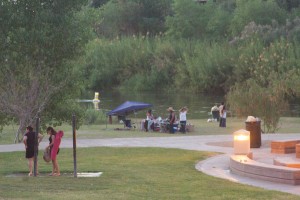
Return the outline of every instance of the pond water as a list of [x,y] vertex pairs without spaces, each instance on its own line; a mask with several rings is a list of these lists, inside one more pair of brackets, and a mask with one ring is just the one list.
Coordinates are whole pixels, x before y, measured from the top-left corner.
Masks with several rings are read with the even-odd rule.
[[[184,93],[178,92],[170,93],[165,93],[160,91],[144,92],[130,92],[122,93],[115,91],[103,91],[99,93],[99,101],[100,99],[99,107],[100,111],[105,112],[112,110],[121,104],[126,101],[137,101],[152,104],[152,109],[154,116],[159,116],[165,119],[168,115],[167,107],[173,107],[177,111],[184,106],[187,106],[189,110],[187,118],[192,119],[206,119],[210,117],[208,114],[212,106],[216,103],[220,104],[220,103],[226,99],[222,96],[216,95],[210,95],[198,93]],[[299,101],[295,101],[290,103],[290,108],[284,112],[284,116],[291,117],[300,117],[300,106]],[[146,113],[146,109],[137,112],[135,117],[144,118]],[[87,107],[93,107],[93,103],[87,102],[82,104]],[[94,93],[90,93],[88,99],[94,99]]]

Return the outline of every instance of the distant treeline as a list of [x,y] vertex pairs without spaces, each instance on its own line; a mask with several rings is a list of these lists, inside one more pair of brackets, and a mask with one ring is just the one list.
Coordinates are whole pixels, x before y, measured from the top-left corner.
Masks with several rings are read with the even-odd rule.
[[300,0],[209,0],[205,1],[185,0],[93,0],[83,16],[90,19],[95,34],[86,47],[86,54],[80,59],[80,67],[81,75],[86,81],[85,88],[95,90],[119,89],[127,91],[162,90],[201,92],[225,95],[227,104],[237,115],[242,116],[252,115],[260,117],[263,121],[267,132],[275,132],[278,127],[279,118],[291,99],[300,96]]
[[243,82],[254,75],[250,72],[255,71],[256,64],[263,54],[271,54],[272,46],[288,45],[288,49],[277,49],[276,55],[280,55],[280,60],[275,61],[272,55],[265,61],[270,70],[281,68],[280,62],[293,60],[292,66],[281,66],[283,67],[299,69],[300,18],[300,0],[209,0],[205,3],[189,0],[93,0],[88,8],[84,9],[81,16],[92,25],[95,34],[93,39],[88,43],[85,54],[80,61],[82,76],[86,80],[85,84],[88,89],[97,90],[114,88],[136,90],[151,90],[155,89],[170,90],[182,89],[197,92],[210,92],[226,93],[238,82]]
[[[242,116],[253,115],[261,118],[269,131],[277,130],[279,117],[291,98],[300,97],[300,0],[210,0],[204,1],[186,0],[67,0],[62,1],[44,0],[17,1],[1,0],[0,10],[0,128],[13,122],[19,125],[15,139],[19,142],[27,124],[32,124],[38,116],[42,118],[42,127],[49,125],[55,126],[65,122],[71,122],[71,115],[76,114],[79,124],[86,115],[75,100],[81,96],[83,91],[96,91],[116,89],[128,91],[159,90],[202,92],[225,94],[227,106],[237,114]],[[91,118],[95,115],[87,113]]]

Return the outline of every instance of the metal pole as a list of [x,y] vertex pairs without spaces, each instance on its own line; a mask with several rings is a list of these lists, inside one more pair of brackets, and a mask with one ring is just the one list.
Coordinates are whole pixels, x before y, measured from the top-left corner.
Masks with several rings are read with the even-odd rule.
[[36,119],[36,127],[35,136],[34,151],[34,175],[36,178],[37,174],[37,164],[38,148],[38,138],[40,119],[38,116]]
[[72,121],[73,137],[73,154],[74,170],[74,176],[76,179],[77,175],[77,167],[76,152],[76,117],[73,113],[72,117]]
[[109,116],[107,120],[106,118],[106,131],[107,129],[107,125],[109,118]]

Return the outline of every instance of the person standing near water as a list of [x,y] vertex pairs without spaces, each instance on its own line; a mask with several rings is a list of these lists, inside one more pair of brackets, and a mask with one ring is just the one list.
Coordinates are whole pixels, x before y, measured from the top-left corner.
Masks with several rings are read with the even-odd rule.
[[187,119],[186,115],[188,110],[186,106],[182,108],[179,110],[180,114],[179,112],[180,124],[180,132],[185,133],[186,133],[186,123]]
[[223,110],[224,106],[224,102],[223,101],[219,107],[219,114],[220,116],[219,127],[221,127],[222,121]]
[[153,119],[152,111],[153,110],[149,109],[146,114],[146,118],[145,122],[144,127],[147,133],[151,128],[152,121]]
[[225,104],[223,107],[222,114],[220,117],[221,119],[220,127],[226,127],[226,120],[227,112]]
[[166,110],[169,111],[169,119],[168,117],[169,121],[169,132],[173,134],[174,132],[175,134],[174,129],[174,124],[176,119],[175,114],[175,110],[171,107],[170,107]]

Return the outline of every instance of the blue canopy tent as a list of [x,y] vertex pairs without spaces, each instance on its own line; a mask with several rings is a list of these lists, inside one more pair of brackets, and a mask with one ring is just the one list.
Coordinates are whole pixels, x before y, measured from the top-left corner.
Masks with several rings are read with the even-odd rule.
[[152,105],[147,103],[139,102],[129,101],[127,101],[120,105],[116,108],[107,113],[108,116],[125,116],[136,111],[151,107],[152,107]]
[[107,115],[111,117],[112,116],[117,116],[122,117],[123,120],[126,127],[131,127],[130,120],[125,120],[126,116],[132,113],[135,113],[136,111],[151,107],[152,107],[152,104],[145,103],[141,102],[127,101],[120,105],[116,108],[107,113]]

